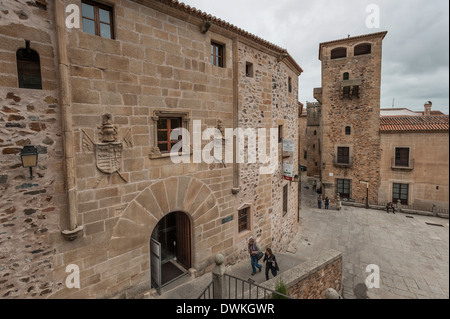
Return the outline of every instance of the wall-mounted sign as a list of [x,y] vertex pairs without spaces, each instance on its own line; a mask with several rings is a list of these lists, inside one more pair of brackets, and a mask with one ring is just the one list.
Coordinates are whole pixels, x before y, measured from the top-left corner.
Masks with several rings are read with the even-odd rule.
[[283,179],[291,181],[293,181],[294,177],[294,169],[295,147],[295,140],[283,140],[283,153],[282,151],[283,157]]
[[222,224],[225,224],[232,221],[233,219],[233,215],[230,216],[223,219],[222,220]]

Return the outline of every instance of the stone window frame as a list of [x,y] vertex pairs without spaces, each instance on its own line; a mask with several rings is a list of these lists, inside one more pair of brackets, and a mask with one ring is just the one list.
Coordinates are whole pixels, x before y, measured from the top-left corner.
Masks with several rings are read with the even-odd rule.
[[[333,155],[334,157],[334,166],[339,167],[351,167],[353,164],[353,155],[352,157],[353,151],[353,146],[349,144],[340,144],[335,146],[335,151]],[[338,152],[339,148],[348,148],[349,150],[349,163],[339,163],[338,160]]]
[[[189,111],[175,111],[159,110],[155,110],[152,114],[151,119],[153,127],[152,132],[152,147],[149,155],[150,159],[167,158],[171,156],[170,152],[168,153],[162,153],[158,145],[158,129],[157,125],[160,118],[181,118],[182,122],[182,128],[190,132],[191,122],[191,117]],[[192,154],[192,143],[190,146],[189,154]]]
[[406,183],[404,181],[394,182],[396,181],[392,182],[392,193],[391,191],[392,197],[392,203],[397,204],[397,201],[394,199],[395,185],[400,185],[400,190],[399,188],[400,194],[399,194],[401,198],[401,192],[402,186],[405,186],[405,184],[408,188],[406,203],[403,199],[400,198],[402,205],[409,205],[409,204],[411,201],[412,188],[412,184]]
[[[248,203],[244,203],[236,210],[235,214],[236,218],[235,219],[237,224],[234,228],[235,236],[237,242],[241,241],[249,237],[252,233],[254,229],[253,224],[253,209],[252,205]],[[239,211],[243,210],[244,209],[248,209],[248,229],[244,231],[240,232],[239,231]]]
[[[81,8],[81,29],[85,33],[101,37],[101,38],[106,39],[115,40],[115,13],[114,6],[112,5],[97,1],[91,0],[80,0],[81,7],[83,3],[94,7],[94,21],[90,18],[83,16],[83,12]],[[106,22],[100,20],[99,13],[99,9],[101,9],[109,12],[109,16],[110,22],[108,25],[110,26],[110,38],[101,36],[100,23],[107,24]],[[83,26],[83,19],[87,19],[94,22],[95,26],[95,35],[84,31]]]
[[[238,233],[241,234],[251,230],[251,226],[250,222],[251,218],[251,206],[249,205],[245,205],[239,209],[238,210],[237,219],[238,229]],[[242,212],[245,211],[246,213],[245,229],[242,229],[241,231],[241,212]]]

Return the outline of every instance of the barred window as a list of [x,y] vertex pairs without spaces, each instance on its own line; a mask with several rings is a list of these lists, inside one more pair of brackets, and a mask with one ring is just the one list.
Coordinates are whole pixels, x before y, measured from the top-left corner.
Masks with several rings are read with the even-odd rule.
[[238,211],[238,229],[239,233],[246,231],[250,229],[249,227],[250,207],[246,207]]
[[337,163],[340,164],[350,164],[350,148],[348,147],[338,147],[338,152]]

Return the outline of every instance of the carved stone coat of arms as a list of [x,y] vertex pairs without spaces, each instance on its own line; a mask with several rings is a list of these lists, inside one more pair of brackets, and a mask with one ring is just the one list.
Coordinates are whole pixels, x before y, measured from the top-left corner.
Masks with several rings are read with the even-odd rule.
[[[117,173],[123,181],[128,182],[121,173],[120,170],[122,167],[122,158],[124,147],[123,143],[118,141],[118,128],[112,124],[112,114],[107,114],[103,116],[103,122],[102,126],[98,127],[99,131],[100,143],[94,143],[87,133],[83,130],[83,148],[85,152],[94,151],[95,154],[96,166],[100,172],[110,175]],[[123,140],[127,145],[128,147],[132,147],[131,129],[129,129]],[[100,178],[97,184],[98,185],[102,178]]]

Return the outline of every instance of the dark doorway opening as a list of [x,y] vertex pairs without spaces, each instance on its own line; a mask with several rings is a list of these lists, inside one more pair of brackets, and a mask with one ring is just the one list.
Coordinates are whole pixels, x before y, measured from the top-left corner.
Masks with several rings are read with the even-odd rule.
[[152,248],[151,259],[152,274],[160,274],[160,279],[155,281],[152,277],[152,284],[154,288],[158,289],[178,279],[186,274],[188,269],[191,268],[191,227],[189,218],[184,212],[174,212],[164,217],[156,226],[152,234],[152,241],[156,242],[160,245],[157,252]]

